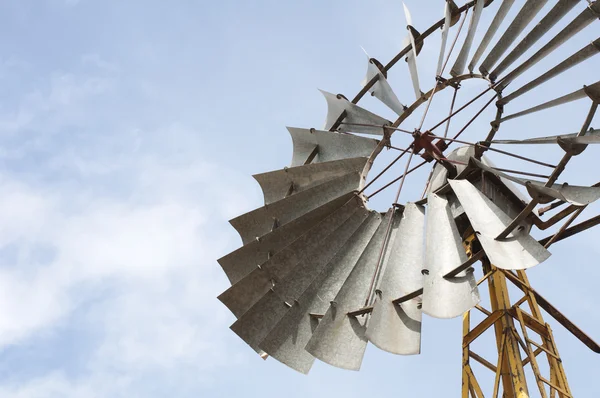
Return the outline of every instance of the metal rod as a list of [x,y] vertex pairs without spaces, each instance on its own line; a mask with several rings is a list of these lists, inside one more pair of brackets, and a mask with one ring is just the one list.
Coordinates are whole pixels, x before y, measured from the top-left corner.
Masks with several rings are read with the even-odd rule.
[[433,131],[434,130],[463,110],[495,87],[495,85],[491,85],[488,88],[466,103],[458,109],[445,118],[429,130],[429,131]]
[[[377,175],[367,184],[357,193],[359,194],[363,193],[365,189],[366,189],[374,182],[378,179],[388,170],[399,160],[403,157],[405,153],[409,151],[412,147],[412,143],[411,145],[405,149],[401,151],[403,152],[399,155],[387,166]],[[398,148],[393,148],[396,149]]]
[[[451,103],[449,114],[449,116],[452,114],[456,99],[458,90],[458,89],[455,85],[455,91],[454,91]],[[448,119],[446,123],[446,129],[445,127],[444,137],[447,137],[450,125],[450,119]]]
[[391,127],[387,125],[377,125],[373,124],[357,123],[353,123],[341,122],[340,125],[356,126],[369,127],[379,127],[383,129],[383,130],[388,129],[392,129],[396,131],[399,131],[410,134],[413,134],[413,132],[406,130],[398,128]]
[[[367,306],[372,296],[375,283],[378,278],[381,268],[383,256],[388,243],[395,212],[397,207],[392,206],[390,216],[382,245],[379,254],[376,267],[371,280],[367,296],[364,305]],[[406,163],[405,169],[403,174],[394,200],[394,204],[397,203],[403,187],[410,164],[415,153],[414,145],[412,150]]]
[[[374,196],[378,193],[387,188],[391,185],[399,180],[404,177],[404,174],[403,174],[381,188],[366,197],[369,199]],[[410,174],[411,173],[425,164],[429,162],[425,161],[424,161],[423,162],[414,167],[407,172],[406,175]]]
[[436,77],[436,84],[433,89],[432,94],[429,96],[428,101],[420,122],[419,126],[416,130],[420,131],[424,123],[427,114],[430,108],[433,98],[437,91],[440,81],[439,79],[443,73],[453,51],[458,38],[459,37],[465,21],[467,18],[468,12],[468,8],[465,15],[460,24],[455,38],[452,43],[449,51],[446,57],[440,72],[440,76]]
[[488,150],[523,160],[529,162],[548,167],[554,168],[557,166],[551,164],[539,161],[529,158],[493,148],[477,143],[472,143],[467,141],[459,140],[454,138],[440,137],[442,136],[432,135],[433,137],[441,140],[461,143],[467,145],[476,146]]
[[448,62],[450,58],[450,56],[456,44],[459,37],[465,21],[466,21],[468,14],[469,9],[467,9],[464,17],[462,20],[456,35],[451,46],[451,47],[440,72],[440,75],[442,75]]
[[499,94],[497,93],[476,113],[465,125],[454,137],[455,139],[459,137],[471,124],[477,117],[479,117],[482,112],[497,98]]

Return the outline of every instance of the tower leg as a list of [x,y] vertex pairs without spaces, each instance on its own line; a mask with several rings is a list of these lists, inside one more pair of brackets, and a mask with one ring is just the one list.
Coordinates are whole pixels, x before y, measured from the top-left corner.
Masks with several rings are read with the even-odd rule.
[[[488,282],[491,309],[487,309],[479,306],[463,316],[462,398],[500,397],[505,398],[529,398],[529,388],[537,388],[541,397],[572,397],[562,363],[549,325],[545,323],[534,294],[529,291],[529,281],[524,271],[512,272],[498,269],[484,260],[483,264],[484,276],[478,283]],[[481,336],[493,326],[498,354],[494,364],[473,351],[473,346]],[[475,362],[482,366],[484,370],[476,369],[478,373],[489,369],[494,375],[494,385],[481,388],[471,364]],[[524,296],[512,304],[510,300],[507,279],[524,292]],[[544,375],[538,363],[539,356],[545,356],[548,364],[548,375]],[[473,326],[472,311],[478,311],[486,315],[481,322]],[[526,370],[529,366],[534,376],[528,380]]]

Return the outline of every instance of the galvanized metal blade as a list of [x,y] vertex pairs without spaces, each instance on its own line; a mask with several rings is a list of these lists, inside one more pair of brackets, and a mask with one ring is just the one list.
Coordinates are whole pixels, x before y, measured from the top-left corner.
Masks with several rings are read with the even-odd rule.
[[[377,115],[349,101],[341,95],[336,95],[320,89],[326,100],[328,107],[327,117],[324,129],[329,130],[338,124],[337,130],[344,132],[352,132],[376,135],[383,135],[384,131],[383,126],[390,126],[392,122]],[[338,120],[343,116],[342,123]],[[374,125],[380,127],[371,127]]]
[[597,54],[600,52],[600,38],[594,41],[543,74],[523,86],[501,100],[498,102],[501,104],[505,104],[522,95],[549,80],[559,75],[569,69]]
[[411,30],[412,25],[413,27],[412,18],[410,12],[407,6],[403,2],[403,7],[406,20],[407,24],[408,36],[403,43],[403,47],[407,46],[410,42],[411,49],[406,58],[408,65],[412,83],[415,94],[417,101],[422,95],[419,80],[417,62],[417,48],[415,38],[413,34],[413,30]]
[[599,199],[600,199],[600,187],[594,187],[578,186],[565,184],[553,184],[549,187],[546,187],[544,182],[540,181],[522,179],[496,170],[485,165],[473,158],[471,162],[481,169],[526,187],[528,192],[532,197],[537,199],[539,203],[547,203],[554,200],[561,200],[577,206],[582,206],[587,205]]
[[300,166],[304,164],[316,147],[319,151],[311,163],[318,163],[343,159],[370,156],[377,146],[379,141],[369,138],[352,135],[320,130],[288,127],[293,143],[293,156],[291,166]]
[[575,144],[595,144],[600,143],[600,129],[593,130],[593,129],[586,132],[584,136],[579,136],[578,133],[550,136],[520,140],[516,139],[496,140],[492,141],[493,144],[529,144],[527,145],[536,144],[557,144],[560,140]]
[[265,204],[269,204],[298,193],[344,175],[354,173],[362,174],[369,157],[359,157],[311,164],[258,174],[253,176],[262,188]]
[[513,220],[480,191],[467,180],[449,180],[449,183],[462,206],[483,248],[491,263],[501,269],[526,269],[536,265],[546,260],[551,255],[545,248],[529,235],[527,228],[517,229],[505,239],[500,241],[495,239]]
[[478,304],[480,300],[479,293],[473,273],[463,271],[454,278],[446,280],[443,276],[468,260],[467,256],[459,233],[449,207],[448,201],[444,196],[430,193],[427,200],[425,270],[422,311],[430,316],[438,318],[453,318],[461,315]]
[[510,9],[514,3],[514,0],[503,0],[500,6],[497,11],[495,16],[491,23],[475,53],[469,64],[468,68],[471,73],[474,70],[476,65],[487,48],[493,37],[495,35]]
[[451,76],[457,76],[462,74],[464,70],[477,28],[481,15],[484,6],[485,0],[476,0],[473,13],[471,17],[467,34],[460,51],[450,72]]
[[422,206],[408,203],[401,216],[401,220],[394,238],[388,260],[379,286],[372,313],[367,326],[366,335],[369,341],[379,348],[392,353],[405,355],[418,354],[420,350],[422,313],[420,307],[420,299],[409,300],[400,304],[394,304],[394,300],[423,288],[423,276],[421,272],[424,264],[423,251],[423,242],[425,222],[425,212]]
[[[500,89],[504,88],[511,82],[544,58],[580,31],[596,20],[600,14],[600,2],[596,1],[583,11],[570,23],[562,30],[557,34],[545,45],[532,56],[520,65],[503,77],[502,81],[499,85]],[[498,68],[490,73],[490,79],[494,80],[498,77],[500,72]]]
[[307,253],[313,253],[325,239],[343,224],[359,207],[364,206],[361,199],[356,197],[341,207],[308,231],[251,272],[224,292],[218,297],[231,311],[236,317],[240,317],[264,295],[287,275],[304,258]]
[[[502,122],[516,118],[522,116],[568,103],[574,101],[587,97],[586,88],[582,88],[573,92],[555,99],[533,107],[514,114],[509,115],[499,120]],[[588,86],[588,88],[593,91],[596,90],[600,90],[600,81]]]
[[451,25],[452,21],[452,11],[449,3],[446,0],[444,10],[444,24],[442,28],[440,53],[438,59],[438,64],[436,70],[436,76],[441,76],[442,72],[442,69],[445,57],[446,47],[449,29]]
[[354,200],[355,192],[350,192],[313,210],[298,218],[276,229],[264,236],[247,244],[218,260],[219,263],[232,284],[236,283],[270,258],[309,230],[350,200]]
[[277,226],[282,226],[327,203],[352,191],[357,190],[361,183],[362,176],[357,173],[342,176],[334,179],[325,184],[313,187],[291,196],[249,212],[230,220],[231,225],[237,230],[241,237],[244,244],[246,244],[269,233]]
[[359,370],[367,344],[367,339],[365,335],[368,315],[349,316],[348,312],[360,309],[364,304],[364,300],[370,293],[371,278],[375,273],[381,249],[384,245],[389,220],[394,212],[390,209],[370,242],[323,317],[306,347],[308,352],[322,361],[334,366],[346,369]]
[[378,76],[378,81],[368,90],[371,94],[392,110],[399,116],[404,113],[405,106],[401,103],[389,84],[387,80],[373,61],[369,57],[367,72],[366,76],[362,83],[363,87],[376,76]]
[[481,65],[480,70],[483,74],[487,74],[509,47],[523,31],[544,6],[547,2],[547,0],[527,0],[515,18],[485,59]]
[[303,293],[289,310],[259,345],[259,346],[271,356],[290,367],[302,373],[308,373],[315,359],[311,354],[306,351],[305,347],[319,323],[320,318],[326,311],[330,304],[337,294],[379,226],[382,217],[379,213],[372,211],[367,218],[324,269]]
[[230,327],[233,331],[252,347],[258,350],[259,345],[273,328],[294,305],[298,305],[298,299],[301,295],[305,291],[344,244],[359,227],[369,214],[365,208],[358,208],[333,231],[329,235],[319,234],[321,238],[316,245],[309,245],[302,259],[286,274],[275,282],[275,285],[271,288]]
[[580,0],[559,0],[555,5],[548,13],[515,47],[498,65],[490,75],[494,79],[501,74],[537,42],[541,38],[576,5],[580,4]]

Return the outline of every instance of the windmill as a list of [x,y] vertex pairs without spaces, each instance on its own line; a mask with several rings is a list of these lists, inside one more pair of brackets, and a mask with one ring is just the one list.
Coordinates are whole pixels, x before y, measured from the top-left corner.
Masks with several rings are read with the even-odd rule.
[[[587,26],[599,24],[600,2],[527,0],[508,21],[515,0],[473,0],[460,7],[451,0],[445,2],[443,18],[420,33],[405,5],[407,32],[404,48],[385,65],[370,56],[362,89],[353,99],[321,90],[327,104],[327,117],[323,129],[288,127],[294,145],[291,166],[254,176],[264,192],[265,205],[229,221],[242,237],[243,246],[218,260],[232,285],[218,297],[238,319],[230,328],[263,358],[270,356],[300,372],[307,373],[316,359],[341,368],[359,370],[368,343],[393,354],[412,355],[421,351],[421,322],[423,314],[437,318],[463,317],[462,397],[527,397],[536,388],[542,397],[573,397],[551,328],[544,320],[542,309],[597,354],[600,347],[530,285],[526,270],[549,259],[552,245],[600,223],[600,215],[576,224],[583,210],[600,197],[600,184],[572,185],[560,179],[568,164],[592,145],[600,142],[600,131],[590,127],[600,102],[599,72],[584,87],[571,87],[549,99],[545,95],[533,106],[523,109],[518,100],[579,64],[593,62],[600,49],[600,37],[582,48],[571,48],[570,39]],[[575,133],[559,131],[530,138],[509,138],[502,128],[505,123],[539,111],[556,110],[575,101],[590,108]],[[417,67],[418,56],[430,37],[442,32],[434,86],[423,93]],[[410,201],[398,203],[407,176],[427,164],[432,168],[422,193],[415,193]],[[493,103],[497,110],[487,132],[477,143],[461,139],[461,134]],[[448,116],[425,129],[426,116],[437,94],[449,88],[454,90]],[[562,157],[554,164],[501,149],[553,145],[562,150]],[[407,62],[412,91],[398,96],[388,80],[388,71],[403,59]],[[497,167],[488,158],[489,152],[550,169],[548,175]],[[492,98],[450,138],[450,121],[486,95]],[[494,334],[497,357],[491,361],[476,353],[472,346],[485,332]],[[369,199],[390,186],[398,186],[389,209],[383,212],[368,209]],[[486,88],[460,106],[455,106],[461,83],[470,80],[486,82]],[[358,103],[368,92],[397,116],[394,122],[366,109]],[[385,148],[399,154],[374,177],[368,172]],[[402,174],[374,192],[369,192],[402,158],[406,160]],[[492,385],[481,385],[471,363],[477,362],[495,378]],[[564,47],[569,55],[546,69],[540,62]],[[411,114],[423,113],[417,125],[405,126]],[[487,10],[494,14],[488,27],[479,24]],[[533,236],[552,227],[557,230],[541,240]],[[482,306],[482,290],[487,287],[489,307]],[[522,292],[517,298],[509,296],[509,286]],[[392,139],[406,144],[397,148]],[[484,35],[476,42],[477,30]],[[545,213],[557,212],[545,220]],[[547,362],[547,374],[540,364]],[[450,44],[450,32],[456,32]]]

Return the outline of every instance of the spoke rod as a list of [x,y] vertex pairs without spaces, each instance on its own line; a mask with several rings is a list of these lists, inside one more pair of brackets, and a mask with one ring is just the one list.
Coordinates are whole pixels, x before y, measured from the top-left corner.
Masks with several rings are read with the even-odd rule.
[[411,173],[421,167],[425,164],[429,162],[425,161],[424,161],[423,162],[417,165],[411,169],[409,170],[404,174],[398,177],[384,186],[373,193],[367,196],[368,200],[374,196],[378,193],[389,187],[391,185],[398,181],[406,175],[407,175]]
[[466,141],[456,139],[452,138],[440,137],[441,136],[431,135],[435,138],[446,141],[461,143],[467,145],[476,146],[488,150],[509,156],[533,163],[551,168],[555,168],[557,166],[551,164],[539,161],[529,158],[508,152],[501,150],[493,148],[477,143],[473,143]]
[[487,89],[483,91],[472,99],[463,105],[458,109],[445,118],[428,131],[432,131],[443,124],[447,121],[466,108],[480,98],[495,87],[495,85],[490,85]]
[[468,8],[464,17],[461,22],[455,38],[454,39],[441,70],[440,72],[440,76],[436,76],[436,84],[429,98],[418,128],[417,130],[420,131],[423,125],[433,99],[441,82],[440,78],[447,64],[454,49],[455,45],[463,27],[464,23],[467,18],[468,12]]
[[[455,86],[455,91],[454,91],[451,103],[449,114],[449,116],[452,114],[454,107],[457,95],[458,89],[459,88]],[[445,127],[444,137],[447,137],[450,125],[450,119],[448,119],[446,123],[446,129]]]
[[455,139],[459,137],[473,122],[478,117],[479,117],[482,112],[498,97],[498,92],[475,114],[465,125],[454,137]]
[[[403,151],[389,164],[378,174],[368,183],[357,193],[360,194],[377,180],[388,170],[398,161],[412,148],[412,143],[411,145],[405,149],[400,151]],[[398,148],[393,147],[396,149],[401,150]]]
[[372,277],[366,299],[365,300],[364,306],[367,306],[371,300],[375,283],[378,278],[379,274],[381,270],[383,256],[388,243],[389,238],[396,208],[395,204],[396,205],[400,196],[409,167],[413,157],[415,153],[414,146],[406,163],[404,174],[402,176],[400,182],[391,211],[390,216],[381,248],[379,254],[376,267]]
[[379,127],[383,129],[381,130],[385,130],[387,129],[399,131],[410,134],[413,134],[413,132],[404,129],[396,128],[386,125],[380,125],[361,123],[353,123],[341,122],[340,125],[356,126],[369,127]]

